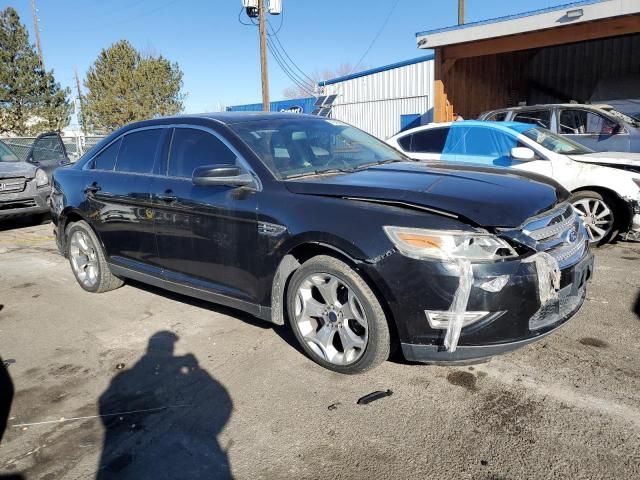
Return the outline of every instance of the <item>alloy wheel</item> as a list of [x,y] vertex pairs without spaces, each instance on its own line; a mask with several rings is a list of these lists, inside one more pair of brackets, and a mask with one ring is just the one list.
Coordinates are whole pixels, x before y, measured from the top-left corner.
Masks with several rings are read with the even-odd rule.
[[296,294],[294,315],[297,328],[311,350],[321,358],[335,365],[347,365],[355,362],[364,354],[368,340],[368,323],[361,301],[353,290],[344,282],[334,275],[323,273],[315,273],[306,277],[301,283]]
[[69,254],[73,270],[79,282],[86,287],[91,288],[97,284],[99,276],[98,258],[95,246],[88,235],[84,231],[77,230],[71,235],[69,246]]
[[573,205],[577,212],[583,220],[591,243],[597,243],[604,239],[612,230],[614,221],[613,214],[608,206],[602,200],[595,198],[584,198],[574,202]]

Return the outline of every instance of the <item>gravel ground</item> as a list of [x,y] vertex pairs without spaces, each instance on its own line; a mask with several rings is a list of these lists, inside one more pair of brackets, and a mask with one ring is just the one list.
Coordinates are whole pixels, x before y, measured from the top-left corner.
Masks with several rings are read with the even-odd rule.
[[[597,250],[595,277],[582,310],[568,325],[540,342],[478,366],[441,367],[390,361],[362,376],[341,376],[318,367],[299,352],[290,333],[238,312],[136,284],[101,295],[85,293],[76,283],[66,260],[57,254],[49,226],[0,225],[0,352],[17,389],[0,452],[0,475],[22,473],[27,479],[196,478],[441,478],[504,479],[523,478],[640,478],[640,244],[620,243]],[[392,389],[393,395],[366,405],[357,405],[356,400],[370,391]]]

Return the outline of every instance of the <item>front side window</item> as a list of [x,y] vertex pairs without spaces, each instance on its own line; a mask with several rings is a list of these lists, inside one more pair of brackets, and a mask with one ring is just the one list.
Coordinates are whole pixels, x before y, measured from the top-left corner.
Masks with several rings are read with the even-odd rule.
[[490,115],[485,119],[488,121],[505,121],[507,116],[507,112],[497,112]]
[[306,118],[300,120],[278,119],[269,119],[238,123],[229,125],[279,179],[330,172],[344,172],[367,168],[381,163],[410,160],[398,151],[372,136],[360,130],[335,120]]
[[154,129],[142,130],[127,134],[122,139],[120,149],[117,156],[115,170],[119,172],[138,173],[144,174],[152,171],[158,146],[163,130],[158,128]]
[[33,147],[32,156],[33,161],[37,162],[50,161],[62,161],[66,159],[62,143],[58,136],[47,136],[36,139]]
[[3,143],[0,140],[0,161],[5,162],[16,162],[20,160],[18,158],[12,150]]
[[117,156],[122,139],[121,138],[116,141],[103,150],[94,158],[93,163],[93,169],[100,170],[113,170],[115,165]]
[[587,134],[608,135],[615,134],[618,129],[617,123],[599,114],[590,111],[578,109],[568,109],[562,111],[560,117],[560,127],[559,129],[562,134]]
[[168,175],[174,177],[191,178],[195,169],[206,165],[227,164],[236,164],[236,155],[220,140],[210,133],[201,130],[189,128],[175,128],[171,143],[171,147],[168,166]]
[[581,154],[592,153],[593,151],[565,137],[560,136],[541,128],[533,128],[522,132],[523,135],[545,148],[555,153],[577,155]]
[[535,125],[544,128],[549,129],[550,127],[551,111],[547,109],[544,110],[526,111],[519,112],[514,116],[513,121],[522,123],[526,123]]

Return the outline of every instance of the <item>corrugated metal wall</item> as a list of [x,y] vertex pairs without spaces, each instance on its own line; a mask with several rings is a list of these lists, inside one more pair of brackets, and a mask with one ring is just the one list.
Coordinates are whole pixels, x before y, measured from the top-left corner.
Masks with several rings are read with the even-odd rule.
[[[313,105],[316,99],[312,97],[310,98],[306,98],[274,101],[270,103],[270,110],[273,112],[279,112],[288,110],[294,107],[299,107],[302,109],[302,113],[311,113],[313,110]],[[262,111],[262,103],[256,103],[254,104],[249,104],[232,106],[226,107],[226,111]]]
[[426,61],[400,67],[324,86],[324,95],[338,94],[331,113],[331,117],[354,125],[381,139],[389,138],[400,130],[400,116],[408,114],[425,114],[432,110],[433,60]]

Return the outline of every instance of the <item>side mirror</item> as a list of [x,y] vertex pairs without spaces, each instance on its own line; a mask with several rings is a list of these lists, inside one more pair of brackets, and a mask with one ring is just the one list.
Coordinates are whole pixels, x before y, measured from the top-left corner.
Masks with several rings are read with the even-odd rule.
[[201,167],[195,169],[192,178],[193,184],[200,186],[225,186],[240,187],[250,185],[254,183],[253,177],[247,173],[243,173],[241,169],[235,165],[225,164],[213,165]]
[[532,149],[525,147],[515,147],[511,149],[511,157],[516,160],[523,161],[530,161],[535,159],[535,153]]

